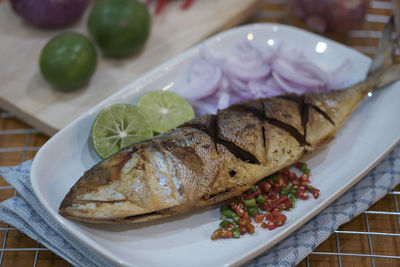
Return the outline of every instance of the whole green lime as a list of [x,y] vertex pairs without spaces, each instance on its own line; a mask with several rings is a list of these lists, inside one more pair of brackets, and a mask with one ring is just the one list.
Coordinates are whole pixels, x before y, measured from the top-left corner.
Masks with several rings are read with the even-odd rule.
[[133,55],[140,51],[144,46],[149,37],[151,25],[151,19],[148,11],[145,5],[136,0],[98,0],[94,5],[90,13],[88,21],[88,29],[91,35],[106,56],[121,57]]
[[78,33],[68,32],[66,33],[62,33],[52,38],[44,47],[41,52],[39,62],[41,72],[44,78],[57,89],[63,91],[69,91],[86,85],[95,71],[97,62],[97,55],[95,47],[89,39],[83,35]]

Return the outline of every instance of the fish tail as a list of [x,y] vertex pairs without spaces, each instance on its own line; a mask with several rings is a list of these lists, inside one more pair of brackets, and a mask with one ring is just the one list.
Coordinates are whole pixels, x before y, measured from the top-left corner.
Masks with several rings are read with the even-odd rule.
[[373,89],[381,88],[389,85],[399,80],[400,78],[400,64],[395,62],[395,52],[399,38],[399,34],[397,32],[394,39],[393,37],[395,30],[395,20],[393,15],[385,26],[383,32],[382,37],[379,42],[375,56],[371,65],[369,69],[367,79],[373,82]]

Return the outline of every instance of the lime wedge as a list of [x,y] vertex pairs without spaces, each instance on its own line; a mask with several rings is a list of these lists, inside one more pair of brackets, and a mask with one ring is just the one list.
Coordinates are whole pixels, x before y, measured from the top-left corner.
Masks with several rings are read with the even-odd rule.
[[152,137],[153,130],[150,123],[144,114],[135,106],[127,104],[116,104],[103,109],[98,115],[94,122],[92,129],[92,140],[95,150],[102,159],[106,158],[124,148],[132,144],[146,139]]
[[193,118],[194,118],[194,111],[190,103],[184,98],[174,93],[167,91],[154,91],[146,94],[140,98],[136,106],[145,113],[149,119],[154,131],[161,133],[176,127],[185,122]]

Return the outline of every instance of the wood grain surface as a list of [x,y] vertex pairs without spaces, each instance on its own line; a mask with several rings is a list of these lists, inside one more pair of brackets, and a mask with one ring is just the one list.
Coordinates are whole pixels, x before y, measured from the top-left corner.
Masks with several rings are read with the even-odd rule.
[[151,34],[144,50],[135,56],[116,59],[100,56],[95,74],[88,85],[78,90],[67,93],[54,90],[41,76],[38,65],[38,59],[41,50],[47,41],[60,32],[70,31],[81,32],[88,36],[86,24],[88,12],[74,25],[58,30],[43,30],[32,27],[16,16],[8,2],[0,3],[0,60],[1,64],[0,79],[0,105],[24,121],[49,135],[53,135],[60,129],[101,101],[151,69],[193,45],[208,36],[237,24],[253,12],[258,0],[201,0],[196,2],[188,9],[182,12],[179,1],[171,1],[159,15],[153,17]]
[[[307,266],[327,267],[334,266],[400,266],[400,218],[399,214],[400,200],[400,186],[396,186],[395,193],[388,194],[365,212],[339,228],[339,232],[333,235],[314,250],[312,254],[298,265],[302,267]],[[12,113],[0,111],[0,166],[9,166],[18,164],[34,157],[37,151],[48,139],[46,135],[16,118]],[[12,227],[0,222],[0,238],[1,266],[68,266],[67,262],[44,247]],[[391,0],[372,1],[365,22],[357,27],[347,36],[326,35],[331,38],[353,47],[372,57],[378,39],[374,35],[383,29],[384,23],[379,21],[393,14],[393,10],[388,7]],[[257,22],[270,22],[285,23],[308,29],[305,25],[294,16],[292,11],[286,0],[264,0],[246,23]],[[0,178],[0,202],[11,197],[16,193],[4,180]],[[4,64],[0,61],[0,74],[3,70]],[[168,8],[163,16],[168,16]],[[362,254],[356,257],[352,254]],[[370,234],[374,232],[383,234]],[[390,258],[391,255],[398,258]]]

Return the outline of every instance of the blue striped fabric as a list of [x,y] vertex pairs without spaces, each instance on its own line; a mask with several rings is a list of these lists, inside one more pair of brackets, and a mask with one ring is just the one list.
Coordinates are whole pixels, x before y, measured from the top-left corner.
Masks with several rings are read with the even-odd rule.
[[[284,240],[258,257],[250,261],[247,265],[256,267],[261,266],[293,266],[303,259],[325,240],[341,225],[347,222],[364,211],[394,188],[400,181],[400,144],[376,167],[350,190],[311,220]],[[0,168],[0,175],[18,191],[20,195],[0,203],[0,220],[14,226],[27,235],[41,243],[74,265],[79,266],[112,266],[111,264],[76,240],[53,220],[34,195],[29,180],[29,172],[32,161],[27,161],[16,167]]]

